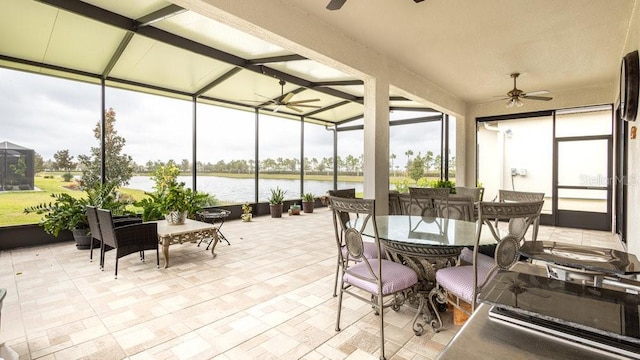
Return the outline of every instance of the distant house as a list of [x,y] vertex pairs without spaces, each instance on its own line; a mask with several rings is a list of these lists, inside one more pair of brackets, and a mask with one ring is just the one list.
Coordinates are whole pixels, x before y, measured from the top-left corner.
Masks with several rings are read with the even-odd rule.
[[19,190],[34,190],[34,159],[35,151],[7,141],[0,142],[0,191]]

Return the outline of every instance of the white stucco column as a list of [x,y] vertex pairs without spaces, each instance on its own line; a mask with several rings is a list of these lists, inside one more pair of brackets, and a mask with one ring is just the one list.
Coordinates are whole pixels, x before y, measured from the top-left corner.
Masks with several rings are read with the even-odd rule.
[[364,198],[376,198],[376,215],[388,215],[389,207],[388,201],[389,185],[389,82],[385,79],[376,78],[376,79],[365,80],[364,85]]

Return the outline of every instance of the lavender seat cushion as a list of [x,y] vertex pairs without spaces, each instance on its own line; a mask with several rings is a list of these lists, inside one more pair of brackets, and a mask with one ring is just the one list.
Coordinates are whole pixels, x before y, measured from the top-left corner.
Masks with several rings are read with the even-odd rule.
[[[377,248],[376,244],[371,242],[363,242],[364,248],[363,254],[365,258],[370,259],[375,259],[378,257]],[[347,253],[347,249],[343,245],[342,250],[342,257],[346,257]],[[385,256],[384,251],[382,254],[381,252],[381,256],[384,260]]]
[[[479,267],[486,268],[488,273],[495,265],[495,259],[482,253],[478,253],[477,261]],[[464,248],[461,252],[459,258],[465,263],[469,264],[473,264],[473,251],[468,248]]]
[[[374,259],[369,261],[371,267],[376,274],[381,263],[382,269],[382,296],[387,295],[410,287],[416,284],[418,280],[416,272],[407,266],[388,260],[382,260]],[[378,294],[377,283],[361,279],[353,275],[356,275],[368,278],[372,277],[367,267],[365,262],[360,262],[348,268],[347,272],[343,276],[344,282],[348,283],[354,286],[374,294]]]
[[[450,267],[441,269],[436,272],[436,281],[439,285],[447,290],[447,292],[454,295],[468,303],[472,302],[474,284],[473,281],[473,265],[464,265],[462,266]],[[487,278],[492,268],[485,266],[478,266],[478,285],[481,285]]]

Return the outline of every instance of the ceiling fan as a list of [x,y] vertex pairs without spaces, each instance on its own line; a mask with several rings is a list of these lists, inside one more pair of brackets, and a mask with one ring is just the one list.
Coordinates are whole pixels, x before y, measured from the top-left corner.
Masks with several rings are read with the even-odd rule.
[[[345,4],[346,0],[330,0],[329,4],[326,7],[326,9],[331,10],[338,10]],[[423,1],[425,0],[414,0],[415,3],[418,3]]]
[[549,93],[549,90],[541,90],[529,92],[525,92],[517,88],[516,81],[520,74],[521,73],[513,73],[509,75],[513,80],[513,89],[506,94],[507,96],[497,100],[507,100],[506,107],[521,107],[525,104],[521,99],[539,100],[546,101],[552,100],[552,97],[544,96],[538,96],[540,95]]
[[267,101],[263,102],[262,106],[276,106],[273,112],[278,112],[283,106],[289,109],[293,110],[297,112],[302,112],[301,107],[314,108],[320,108],[320,106],[306,104],[312,102],[320,101],[320,99],[309,99],[297,100],[293,101],[291,100],[296,93],[292,92],[284,93],[284,87],[286,83],[282,78],[279,82],[281,89],[281,95],[275,98],[270,98],[264,95],[256,94],[257,95],[267,99]]

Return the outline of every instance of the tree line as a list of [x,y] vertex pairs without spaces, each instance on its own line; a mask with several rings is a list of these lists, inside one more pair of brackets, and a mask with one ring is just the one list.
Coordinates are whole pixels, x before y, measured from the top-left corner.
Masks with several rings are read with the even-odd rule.
[[[138,164],[128,155],[122,153],[126,144],[126,140],[118,134],[115,128],[116,112],[110,107],[105,113],[105,132],[106,176],[107,181],[116,183],[120,186],[126,185],[134,173],[151,173],[160,167],[171,164],[177,166],[181,172],[189,172],[193,170],[191,161],[184,159],[180,161],[170,160],[166,162],[160,160],[148,161],[144,164]],[[82,171],[81,182],[90,186],[100,181],[101,167],[101,150],[99,145],[91,148],[89,155],[79,155],[76,162],[68,149],[60,150],[53,155],[53,160],[44,161],[39,154],[35,153],[34,166],[35,172],[50,171],[62,171],[70,174],[71,171]],[[401,161],[396,154],[390,154],[389,161],[389,168],[391,176],[406,176],[416,181],[430,173],[441,172],[441,154],[435,155],[432,151],[428,151],[423,155],[420,151],[414,157],[414,151],[408,149],[404,154],[406,158],[406,165],[402,167],[396,163]],[[197,161],[196,166],[197,171],[203,173],[217,173],[250,174],[255,172],[255,159],[241,159],[226,162],[222,160],[215,163]],[[260,172],[281,173],[296,173],[300,171],[301,163],[300,158],[287,158],[280,157],[263,159],[259,163]],[[312,158],[304,157],[304,172],[329,175],[333,173],[334,157]],[[336,158],[339,173],[357,175],[361,175],[363,170],[363,154],[358,156],[350,155]],[[101,127],[99,121],[93,130],[94,136],[100,145],[100,135]],[[449,156],[449,169],[455,169],[455,156]]]

